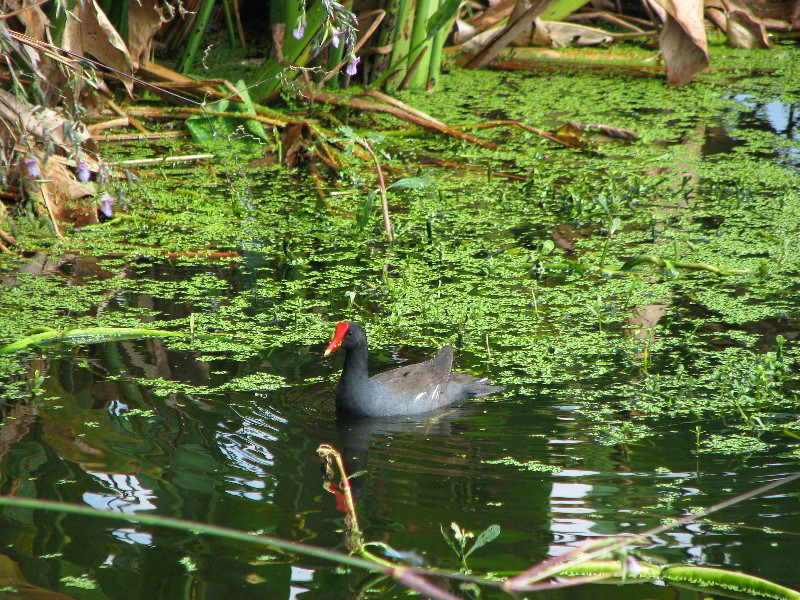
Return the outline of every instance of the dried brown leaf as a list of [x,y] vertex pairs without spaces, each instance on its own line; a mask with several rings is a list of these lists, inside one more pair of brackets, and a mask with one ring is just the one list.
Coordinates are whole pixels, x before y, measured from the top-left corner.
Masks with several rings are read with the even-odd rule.
[[667,71],[667,79],[669,83],[678,86],[688,82],[699,72],[708,67],[708,53],[703,16],[703,0],[657,0],[666,12],[666,21],[660,39],[661,50]]
[[[100,62],[116,70],[129,75],[133,75],[134,65],[126,45],[95,0],[85,0],[81,3],[76,3],[75,10],[79,11],[77,17],[71,13],[67,12],[67,19],[62,38],[62,47],[71,52],[82,56],[91,55]],[[126,78],[122,78],[122,83],[132,96],[132,81]],[[132,6],[137,3],[133,1]]]
[[[26,34],[38,41],[47,42],[46,33],[47,29],[50,25],[50,21],[38,5],[20,12],[15,17],[24,25]],[[33,3],[22,0],[5,0],[3,8],[5,12],[15,12]]]
[[566,123],[559,128],[555,134],[557,138],[573,147],[585,147],[592,143],[616,140],[632,141],[638,138],[638,134],[633,131],[609,125],[601,124],[588,124],[572,121]]
[[727,29],[728,45],[739,48],[769,48],[769,42],[764,24],[746,5],[742,5],[732,0],[722,0],[727,12]]
[[571,46],[579,47],[609,43],[613,42],[613,37],[606,32],[600,29],[577,24],[558,21],[542,21],[536,18],[531,44],[535,46],[543,46],[557,48],[563,48]]
[[[41,140],[50,139],[56,144],[68,152],[72,151],[77,143],[83,142],[89,138],[89,134],[84,124],[68,122],[63,116],[54,110],[33,105],[22,99],[0,88],[0,117],[4,118],[15,128],[21,126],[24,131],[35,136]],[[69,128],[74,135],[66,136]]]
[[163,24],[170,20],[165,16],[160,0],[142,0],[129,2],[129,13],[128,48],[134,70],[149,62],[153,38]]
[[662,23],[666,21],[666,12],[659,2],[659,0],[645,0],[646,3],[652,10]]
[[294,168],[303,160],[308,159],[308,151],[313,142],[310,128],[306,122],[293,122],[286,125],[282,137],[282,146],[284,150],[284,161],[289,168]]
[[97,215],[94,203],[84,200],[95,195],[95,189],[93,184],[79,182],[71,171],[62,164],[51,159],[44,165],[42,185],[50,202],[50,208],[55,219],[59,221],[81,226],[97,222]]

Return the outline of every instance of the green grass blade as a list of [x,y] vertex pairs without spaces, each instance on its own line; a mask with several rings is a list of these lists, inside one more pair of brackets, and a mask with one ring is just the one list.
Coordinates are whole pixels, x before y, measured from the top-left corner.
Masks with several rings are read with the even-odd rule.
[[181,332],[154,329],[136,328],[117,328],[97,327],[64,331],[50,330],[27,336],[0,348],[0,355],[15,353],[32,346],[37,346],[59,342],[66,342],[72,344],[79,344],[96,343],[134,339],[149,337],[161,338],[172,337],[183,337],[187,333]]

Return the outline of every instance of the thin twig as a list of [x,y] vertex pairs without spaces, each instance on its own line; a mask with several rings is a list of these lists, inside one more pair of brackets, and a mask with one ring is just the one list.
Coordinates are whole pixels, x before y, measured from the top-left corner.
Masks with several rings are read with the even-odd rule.
[[104,100],[111,110],[120,116],[128,119],[131,126],[132,126],[143,134],[151,133],[143,124],[133,117],[129,115],[118,105],[110,98],[104,98]]
[[381,195],[384,221],[388,242],[393,244],[393,231],[389,213],[385,182],[378,158],[369,144],[369,143],[364,140],[359,140],[360,144],[371,154],[375,162],[379,180],[379,186]]
[[242,49],[246,50],[247,48],[240,13],[239,4],[239,0],[231,0],[233,7],[234,14],[237,28],[238,35]]
[[[652,26],[652,22],[647,19],[643,19],[622,13],[620,14],[615,14],[615,16],[626,21],[646,26]],[[579,12],[575,14],[580,14]]]
[[660,33],[662,28],[660,20],[654,13],[654,12],[650,6],[648,0],[640,0],[654,28]]
[[[210,79],[193,79],[151,61],[145,65],[141,65],[138,72],[156,81],[153,88],[157,93],[161,88],[168,89],[184,89],[204,96],[204,101],[211,98],[215,100],[224,99],[234,100],[236,102],[245,102],[240,93],[227,80],[214,78]],[[217,88],[220,84],[233,93],[227,94]],[[167,100],[175,101],[170,96],[166,96]]]
[[89,133],[94,137],[96,133],[108,129],[120,127],[127,127],[130,123],[130,118],[126,115],[125,117],[121,117],[87,126]]
[[39,189],[44,202],[51,220],[53,224],[54,230],[56,234],[59,238],[63,240],[64,238],[57,221],[55,216],[55,212],[52,206],[50,196],[47,192],[44,185],[39,185]]
[[481,68],[490,62],[504,49],[524,30],[532,24],[535,18],[541,14],[548,4],[547,0],[540,0],[536,5],[529,8],[512,24],[507,25],[503,32],[488,43],[484,47],[466,66],[473,69]]
[[499,120],[470,125],[454,126],[453,129],[458,129],[473,128],[480,129],[506,125],[509,126],[515,126],[527,131],[534,133],[563,146],[572,147],[570,144],[560,139],[546,131],[538,129],[515,120]]
[[104,164],[108,166],[120,166],[146,164],[193,161],[209,159],[213,158],[214,154],[198,154],[196,155],[174,156],[168,156],[159,158],[141,159],[137,159],[105,163]]
[[314,155],[324,162],[328,167],[334,170],[338,170],[341,166],[332,153],[328,145],[326,144],[325,139],[320,132],[313,128],[310,128],[312,136],[317,139],[317,143],[314,144]]
[[165,131],[165,132],[145,134],[108,134],[99,136],[93,135],[93,139],[97,142],[135,141],[144,140],[169,138],[188,137],[192,134],[186,131]]
[[128,111],[129,115],[133,115],[151,118],[183,118],[188,115],[220,116],[228,118],[245,120],[250,119],[269,124],[284,127],[289,121],[289,119],[280,120],[264,116],[245,113],[206,110],[202,108],[189,108],[185,107],[166,109],[151,107],[129,107]]
[[393,97],[376,90],[369,90],[367,95],[397,107],[421,118],[425,119],[442,127],[447,127],[445,124],[425,113],[416,109],[409,105]]
[[[197,105],[202,105],[200,103],[156,86],[127,74],[102,63],[47,43],[36,40],[29,36],[7,29],[6,33],[18,41],[22,43],[38,49],[52,53],[63,53],[77,61],[89,63],[100,69],[109,71],[147,88],[155,90],[187,103]],[[77,63],[71,66],[76,67]]]
[[632,38],[641,37],[657,37],[660,33],[653,31],[650,32],[646,31],[645,32],[639,33],[631,32],[633,33],[609,33],[607,34],[615,40]]
[[[320,176],[319,171],[314,161],[309,161],[308,167],[308,171],[311,175],[314,186],[319,198],[323,203],[327,204],[327,202],[322,182]],[[316,151],[313,155],[317,155]]]
[[497,145],[446,126],[445,127],[390,105],[371,102],[358,98],[345,99],[325,92],[321,92],[314,95],[315,100],[335,105],[346,106],[360,110],[379,112],[386,112],[406,121],[473,143],[477,144],[490,149],[496,149]]
[[603,11],[598,12],[576,13],[567,18],[568,21],[573,21],[597,19],[603,19],[609,22],[638,33],[644,33],[644,30],[611,13]]

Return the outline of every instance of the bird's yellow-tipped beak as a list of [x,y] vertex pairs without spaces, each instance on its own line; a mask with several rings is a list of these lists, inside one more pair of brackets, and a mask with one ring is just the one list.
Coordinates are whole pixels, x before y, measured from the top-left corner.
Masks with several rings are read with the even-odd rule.
[[337,350],[340,347],[344,337],[348,330],[348,326],[347,322],[339,322],[337,325],[332,339],[324,353],[326,357]]

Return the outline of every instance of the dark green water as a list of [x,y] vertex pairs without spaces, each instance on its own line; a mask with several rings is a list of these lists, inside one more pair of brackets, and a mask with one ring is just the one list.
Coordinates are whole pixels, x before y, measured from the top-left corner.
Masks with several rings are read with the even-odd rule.
[[[501,536],[469,557],[475,573],[518,571],[592,537],[639,532],[799,470],[797,368],[800,321],[796,139],[771,124],[770,116],[730,95],[741,92],[766,101],[797,93],[790,66],[772,80],[666,91],[660,81],[626,82],[629,95],[621,112],[589,104],[569,117],[641,130],[642,143],[599,147],[595,153],[557,150],[526,134],[514,135],[494,154],[442,139],[389,138],[384,145],[400,170],[430,156],[519,174],[533,185],[472,172],[425,168],[439,190],[389,195],[398,241],[387,247],[377,214],[363,233],[355,227],[355,212],[368,186],[356,185],[357,194],[317,199],[308,178],[275,167],[261,173],[243,171],[244,159],[229,154],[224,178],[178,170],[166,187],[128,191],[138,213],[162,219],[162,224],[78,233],[73,244],[1,264],[0,308],[8,317],[0,343],[11,342],[32,326],[148,326],[188,330],[191,313],[200,331],[230,333],[224,341],[131,341],[32,351],[0,362],[6,407],[0,437],[0,491],[5,494],[65,501],[123,513],[153,513],[239,528],[344,551],[343,514],[325,488],[316,448],[325,442],[343,450],[350,471],[366,471],[353,482],[364,537],[419,556],[429,565],[459,568],[440,531],[454,523],[475,533],[498,523]],[[148,526],[5,508],[0,511],[1,572],[8,597],[22,597],[23,583],[78,598],[339,598],[406,596],[405,590],[369,576],[307,557]],[[337,420],[331,399],[342,357],[321,357],[336,320],[360,319],[370,334],[374,370],[430,356],[443,342],[456,345],[456,369],[488,376],[507,387],[504,393],[460,406],[433,419],[348,422]],[[740,570],[799,589],[800,489],[796,483],[654,538],[645,552],[662,560]],[[559,118],[559,91],[579,79],[592,92],[611,84],[600,77],[550,77],[536,109],[509,106],[510,116],[538,124]],[[720,277],[704,270],[639,266],[635,277],[591,269],[602,260],[612,216],[621,220],[607,247],[604,267],[615,268],[642,254],[748,272]],[[700,597],[665,586],[633,585],[551,591],[552,598]],[[484,73],[463,93],[463,73],[455,73],[435,102],[465,100],[476,113],[504,74]],[[404,100],[456,123],[476,120],[435,106],[432,98],[410,95]],[[164,259],[160,254],[202,251],[209,246],[237,257]],[[512,76],[522,95],[542,89],[541,79]],[[40,394],[31,395],[28,381],[36,368],[46,375]],[[349,191],[352,186],[329,178],[327,191]],[[648,112],[657,96],[665,110]]]

